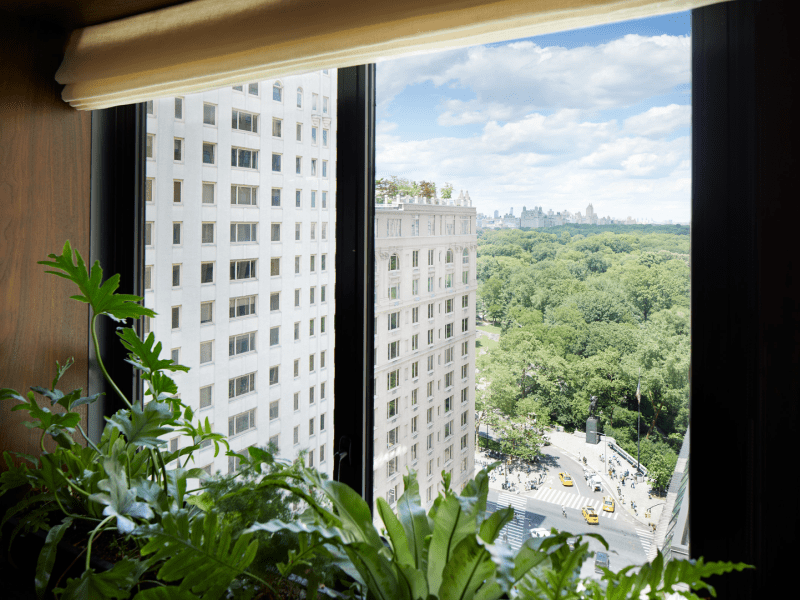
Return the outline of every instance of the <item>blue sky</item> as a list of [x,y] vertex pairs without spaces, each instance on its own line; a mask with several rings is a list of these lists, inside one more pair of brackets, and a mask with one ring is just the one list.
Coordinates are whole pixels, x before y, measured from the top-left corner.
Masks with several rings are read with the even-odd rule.
[[378,178],[395,174],[414,180],[433,180],[440,186],[449,181],[458,190],[468,190],[479,212],[505,214],[512,206],[517,216],[522,206],[583,212],[591,201],[597,214],[619,218],[688,221],[690,213],[690,12],[669,15],[489,45],[417,55],[378,63],[378,131],[377,164]]

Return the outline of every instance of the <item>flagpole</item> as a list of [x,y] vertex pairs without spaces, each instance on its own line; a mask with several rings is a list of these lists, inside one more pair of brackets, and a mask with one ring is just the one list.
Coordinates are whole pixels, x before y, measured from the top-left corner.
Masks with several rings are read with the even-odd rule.
[[641,406],[640,384],[641,380],[641,369],[640,367],[636,394],[638,407],[637,412],[637,476],[640,471],[640,428]]

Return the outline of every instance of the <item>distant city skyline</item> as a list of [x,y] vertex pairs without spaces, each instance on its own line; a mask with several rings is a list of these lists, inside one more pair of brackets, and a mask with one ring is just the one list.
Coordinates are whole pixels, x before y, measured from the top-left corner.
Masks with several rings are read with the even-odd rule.
[[523,207],[542,206],[545,210],[581,212],[592,202],[598,214],[620,219],[689,222],[691,211],[691,42],[690,13],[686,12],[471,48],[421,54],[377,64],[378,117],[377,177],[396,175],[417,181],[434,181],[439,189],[447,182],[454,186],[454,195],[468,189],[477,211],[492,217],[496,209],[504,216],[512,206],[517,217]]

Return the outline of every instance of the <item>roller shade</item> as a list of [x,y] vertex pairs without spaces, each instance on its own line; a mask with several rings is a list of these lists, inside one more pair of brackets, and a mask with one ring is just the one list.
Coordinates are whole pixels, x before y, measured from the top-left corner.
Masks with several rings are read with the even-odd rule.
[[91,110],[215,88],[240,83],[314,71],[322,68],[351,66],[422,51],[504,41],[534,35],[686,10],[721,1],[715,0],[401,0],[397,2],[353,0],[197,0],[72,32],[56,81],[65,85],[61,97],[76,109]]

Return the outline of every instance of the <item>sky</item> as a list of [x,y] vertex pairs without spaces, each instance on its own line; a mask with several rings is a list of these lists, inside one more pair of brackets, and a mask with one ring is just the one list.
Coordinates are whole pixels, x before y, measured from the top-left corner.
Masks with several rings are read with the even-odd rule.
[[416,55],[377,63],[377,178],[395,175],[415,181],[434,181],[439,189],[446,183],[468,192],[478,213],[504,215],[512,208],[518,217],[523,206],[584,213],[591,202],[597,215],[661,222],[688,222],[690,218],[691,176],[691,18],[687,12],[474,47]]

